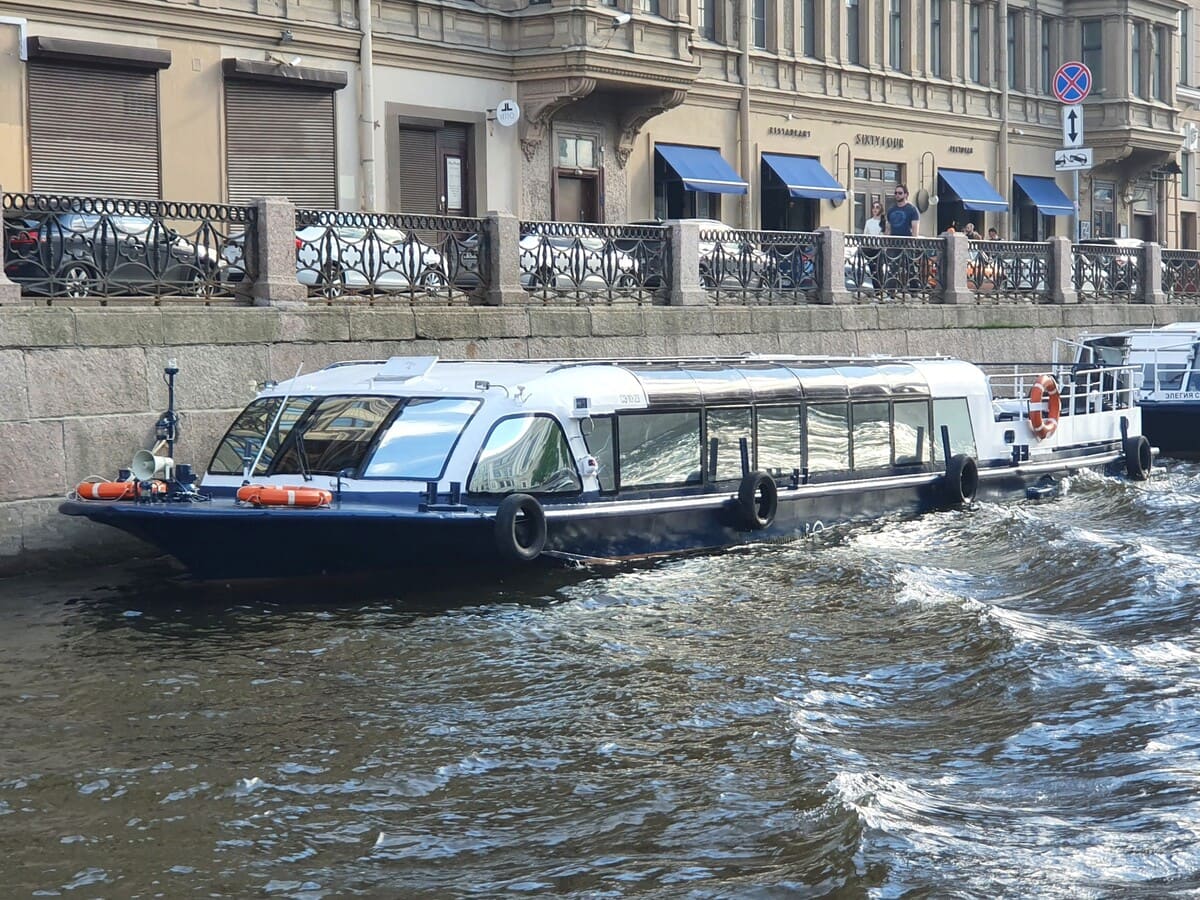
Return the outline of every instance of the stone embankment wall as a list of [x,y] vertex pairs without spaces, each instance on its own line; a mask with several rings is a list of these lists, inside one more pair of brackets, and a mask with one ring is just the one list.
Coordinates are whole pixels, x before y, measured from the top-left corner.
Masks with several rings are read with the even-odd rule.
[[979,362],[1049,361],[1054,337],[1075,338],[1082,332],[1200,319],[1200,307],[1175,305],[1105,305],[976,306],[594,307],[309,307],[303,308],[105,307],[0,307],[0,573],[147,552],[147,548],[111,529],[57,514],[56,507],[70,487],[91,475],[114,477],[138,449],[152,446],[154,423],[166,407],[167,390],[162,371],[169,357],[178,360],[177,403],[182,425],[175,458],[203,470],[220,435],[265,379],[282,380],[336,361],[432,354],[448,358],[642,357],[735,355],[743,353],[953,355]]

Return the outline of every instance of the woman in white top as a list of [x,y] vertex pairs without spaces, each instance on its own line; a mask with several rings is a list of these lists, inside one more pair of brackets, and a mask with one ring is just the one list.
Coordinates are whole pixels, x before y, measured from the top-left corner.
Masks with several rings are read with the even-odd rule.
[[[877,289],[881,287],[881,249],[877,247],[863,247],[861,250],[867,269],[857,280],[860,288]],[[882,236],[885,232],[885,222],[884,209],[880,200],[874,200],[871,206],[871,214],[865,221],[863,233],[868,236]]]
[[869,235],[882,235],[884,232],[884,211],[881,201],[873,201],[871,207],[871,214],[867,219],[864,226],[864,234]]

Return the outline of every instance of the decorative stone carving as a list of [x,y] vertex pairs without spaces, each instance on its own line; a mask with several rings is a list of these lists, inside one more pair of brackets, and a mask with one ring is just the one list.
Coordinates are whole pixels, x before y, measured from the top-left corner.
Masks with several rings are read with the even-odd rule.
[[634,142],[641,130],[649,120],[683,103],[687,95],[687,89],[661,90],[647,102],[640,104],[630,104],[622,115],[620,121],[620,129],[615,150],[618,166],[623,169],[634,147]]
[[531,161],[538,147],[545,139],[548,126],[557,112],[566,106],[587,96],[593,92],[597,83],[596,79],[583,77],[564,77],[524,82],[519,83],[518,95],[522,113],[519,129],[520,144],[527,161]]

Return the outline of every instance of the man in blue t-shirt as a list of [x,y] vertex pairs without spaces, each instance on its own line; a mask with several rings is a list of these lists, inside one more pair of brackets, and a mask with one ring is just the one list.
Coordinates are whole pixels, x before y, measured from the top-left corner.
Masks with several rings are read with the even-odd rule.
[[905,184],[898,184],[894,191],[895,205],[887,212],[888,234],[896,236],[916,236],[919,222],[919,213],[913,204],[908,202],[908,190]]

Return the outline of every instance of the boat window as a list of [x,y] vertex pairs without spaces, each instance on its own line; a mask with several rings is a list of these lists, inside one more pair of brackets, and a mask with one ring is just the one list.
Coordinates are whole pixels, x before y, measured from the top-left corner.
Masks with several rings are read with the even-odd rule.
[[478,400],[415,398],[407,401],[382,437],[365,470],[365,477],[401,478],[427,481],[440,479],[451,451],[469,420],[479,407]]
[[757,414],[758,421],[757,438],[758,468],[776,476],[789,473],[801,467],[801,436],[799,406],[760,408]]
[[614,420],[612,416],[592,417],[592,430],[585,434],[585,444],[589,452],[596,460],[598,465],[597,476],[601,491],[612,491],[616,489],[615,475]]
[[498,422],[487,437],[469,481],[468,490],[473,493],[498,494],[515,492],[544,493],[579,492],[582,485],[561,426],[554,418],[544,415],[529,415],[504,419]]
[[852,403],[853,439],[853,465],[855,469],[862,469],[884,467],[891,465],[891,430],[888,403],[884,402]]
[[893,432],[895,448],[895,462],[899,465],[919,464],[930,457],[929,429],[930,408],[927,400],[919,401],[902,401],[894,403],[893,412],[894,421]]
[[1152,391],[1156,389],[1161,390],[1180,390],[1182,386],[1186,365],[1161,363],[1163,364],[1146,363],[1144,367],[1144,382],[1141,390]]
[[934,425],[934,433],[932,443],[935,462],[943,462],[942,435],[942,427],[947,425],[949,432],[951,455],[966,454],[976,458],[976,448],[972,425],[966,398],[956,399],[938,399],[933,401]]
[[700,440],[700,419],[698,410],[690,412],[621,414],[617,419],[620,451],[620,485],[624,487],[641,486],[699,484],[701,479]]
[[327,397],[320,399],[294,432],[270,470],[270,474],[310,474],[335,475],[344,471],[358,469],[377,431],[400,401],[395,397]]
[[741,460],[740,441],[746,439],[750,456],[748,461],[750,468],[754,467],[751,412],[749,408],[726,409],[728,408],[710,409],[707,414],[707,433],[708,445],[705,449],[706,456],[711,453],[712,441],[717,441],[716,468],[709,476],[716,481],[740,479],[743,475]]
[[846,403],[810,404],[807,411],[808,465],[810,472],[823,472],[849,469],[849,442],[848,409]]
[[295,396],[288,399],[282,415],[275,421],[283,397],[270,397],[257,399],[248,405],[236,419],[220,443],[209,465],[209,473],[223,475],[243,475],[245,464],[256,457],[270,428],[270,435],[253,474],[264,476],[280,445],[296,422],[313,401],[312,396]]

